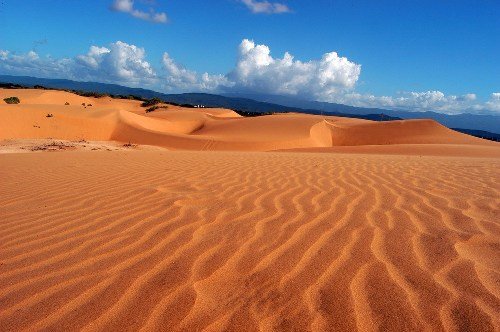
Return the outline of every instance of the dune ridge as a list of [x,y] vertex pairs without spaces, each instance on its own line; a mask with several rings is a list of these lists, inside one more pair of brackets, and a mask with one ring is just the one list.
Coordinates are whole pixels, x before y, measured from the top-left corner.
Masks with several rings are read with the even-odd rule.
[[[146,113],[138,101],[82,97],[68,92],[30,89],[22,90],[0,89],[0,98],[15,94],[22,100],[20,105],[0,105],[0,139],[17,139],[52,138],[72,140],[81,139],[101,141],[109,140],[159,146],[175,150],[221,150],[266,151],[316,148],[330,148],[340,146],[351,146],[413,144],[442,144],[465,145],[498,150],[498,144],[453,131],[432,120],[406,120],[383,122],[328,116],[321,116],[302,114],[278,114],[259,117],[243,118],[231,110],[221,109],[196,109],[167,105],[168,108]],[[54,116],[46,117],[49,113]]]
[[184,152],[119,151],[115,152],[78,152],[0,155],[0,214],[0,330],[201,330],[393,330],[461,330],[494,331],[500,327],[500,265],[499,254],[500,159],[308,153]]

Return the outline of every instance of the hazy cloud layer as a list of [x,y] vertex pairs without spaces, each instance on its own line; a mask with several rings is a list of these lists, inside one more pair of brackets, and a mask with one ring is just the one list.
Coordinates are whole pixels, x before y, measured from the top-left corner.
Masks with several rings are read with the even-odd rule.
[[367,94],[351,93],[336,97],[336,102],[349,104],[350,105],[364,107],[375,107],[393,109],[398,109],[416,111],[427,111],[431,110],[448,114],[454,114],[467,112],[470,113],[479,113],[496,112],[500,111],[499,109],[494,107],[494,100],[492,99],[485,103],[478,102],[476,95],[471,93],[459,96],[455,95],[446,95],[439,91],[426,91],[424,92],[410,92],[400,93],[399,96],[376,96]]
[[420,111],[432,110],[448,114],[465,113],[493,113],[500,114],[500,92],[492,93],[488,101],[482,102],[478,101],[476,95],[472,93],[461,95],[446,95],[439,91],[409,92],[401,93],[395,96],[379,96],[357,93],[355,88],[361,72],[362,66],[334,52],[325,53],[321,58],[305,61],[296,60],[291,54],[286,53],[281,57],[273,57],[268,46],[255,44],[252,40],[244,39],[239,46],[237,62],[233,70],[226,74],[198,73],[182,66],[164,52],[160,67],[154,68],[147,60],[144,48],[118,41],[106,46],[91,46],[87,53],[71,58],[56,59],[49,56],[42,57],[33,51],[23,54],[15,54],[5,50],[0,50],[0,74],[22,75],[52,78],[66,78],[76,80],[116,83],[135,87],[139,86],[167,92],[226,92],[259,93],[297,96],[302,99],[307,99],[340,103],[357,106]]
[[148,12],[139,10],[134,7],[134,0],[115,0],[111,7],[113,10],[126,13],[136,18],[156,23],[167,23],[168,19],[166,13],[161,12],[159,13],[155,12],[151,7]]
[[287,13],[291,11],[287,5],[281,3],[265,1],[251,0],[239,0],[244,4],[255,14],[278,14]]
[[200,75],[194,71],[188,70],[177,63],[165,52],[162,59],[163,68],[165,72],[162,82],[162,87],[167,91],[183,90],[184,91],[216,91],[223,87],[230,87],[235,85],[227,79],[224,75],[211,75],[207,73]]
[[496,92],[491,94],[490,99],[487,103],[486,101],[486,108],[489,110],[500,113],[500,92]]

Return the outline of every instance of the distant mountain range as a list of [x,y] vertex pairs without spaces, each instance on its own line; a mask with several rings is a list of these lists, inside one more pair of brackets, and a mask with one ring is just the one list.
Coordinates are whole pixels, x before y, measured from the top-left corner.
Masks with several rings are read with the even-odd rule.
[[173,102],[179,104],[202,105],[209,107],[222,107],[247,112],[267,113],[274,112],[299,112],[313,114],[324,114],[345,116],[376,120],[413,119],[419,119],[426,118],[433,119],[450,128],[460,128],[461,131],[469,133],[480,133],[485,136],[489,132],[500,135],[500,116],[468,114],[449,115],[435,112],[414,112],[373,108],[356,107],[340,104],[302,100],[294,97],[269,95],[247,94],[228,94],[220,95],[200,93],[166,94],[146,89],[125,87],[120,85],[91,82],[83,82],[61,79],[49,79],[21,76],[0,75],[0,83],[11,83],[29,86],[41,85],[50,88],[88,91],[118,95],[132,95],[144,98],[152,98],[156,97],[168,102]]

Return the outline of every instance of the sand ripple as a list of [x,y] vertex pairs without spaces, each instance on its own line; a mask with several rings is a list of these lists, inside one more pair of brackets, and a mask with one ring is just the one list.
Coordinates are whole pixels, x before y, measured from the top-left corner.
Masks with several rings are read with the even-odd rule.
[[0,155],[0,331],[75,330],[96,331],[127,330],[298,330],[485,331],[500,330],[500,159],[299,153],[177,152],[72,152],[53,154]]

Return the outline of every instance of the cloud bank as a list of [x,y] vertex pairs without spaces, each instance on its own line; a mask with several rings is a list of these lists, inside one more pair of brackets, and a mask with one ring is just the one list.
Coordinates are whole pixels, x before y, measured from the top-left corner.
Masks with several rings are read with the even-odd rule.
[[36,53],[32,51],[22,55],[11,54],[7,51],[0,51],[0,72],[15,75],[23,75],[53,78],[65,78],[83,81],[96,81],[110,83],[116,83],[134,86],[145,85],[151,85],[157,82],[157,75],[151,65],[145,59],[145,49],[119,41],[118,41],[106,47],[91,46],[87,54],[79,55],[74,58],[55,59],[51,57],[41,57]]
[[424,92],[410,92],[400,93],[399,96],[376,96],[367,94],[351,93],[336,97],[336,102],[362,107],[374,107],[401,110],[417,111],[421,112],[430,110],[448,114],[466,113],[487,113],[496,112],[500,113],[500,103],[496,103],[494,97],[495,93],[492,94],[490,100],[485,103],[478,102],[476,95],[471,93],[463,95],[446,95],[439,91],[426,91]]
[[233,69],[227,74],[219,74],[199,73],[184,67],[174,60],[166,51],[163,55],[160,65],[155,68],[147,59],[146,52],[143,48],[120,41],[104,46],[91,46],[86,53],[70,58],[56,59],[49,56],[42,57],[33,51],[23,54],[14,54],[6,50],[0,50],[0,74],[21,75],[114,83],[135,87],[143,87],[168,92],[200,92],[219,93],[223,92],[256,93],[297,96],[302,99],[332,102],[363,107],[371,107],[417,111],[435,111],[449,114],[466,113],[500,114],[500,92],[494,92],[487,101],[481,103],[473,93],[461,95],[447,95],[439,91],[408,92],[400,93],[394,96],[378,96],[355,92],[356,85],[361,73],[361,65],[334,52],[326,53],[319,58],[306,61],[297,60],[287,52],[281,57],[273,57],[268,46],[245,39],[239,44],[237,61]]
[[291,11],[287,5],[280,3],[266,1],[248,0],[241,0],[241,2],[247,6],[253,13],[258,14],[279,14],[291,12]]
[[156,23],[167,23],[168,19],[166,13],[161,12],[159,13],[155,12],[151,7],[149,12],[142,11],[134,8],[134,0],[115,0],[111,7],[113,10],[121,12],[126,13],[134,17],[139,19]]

